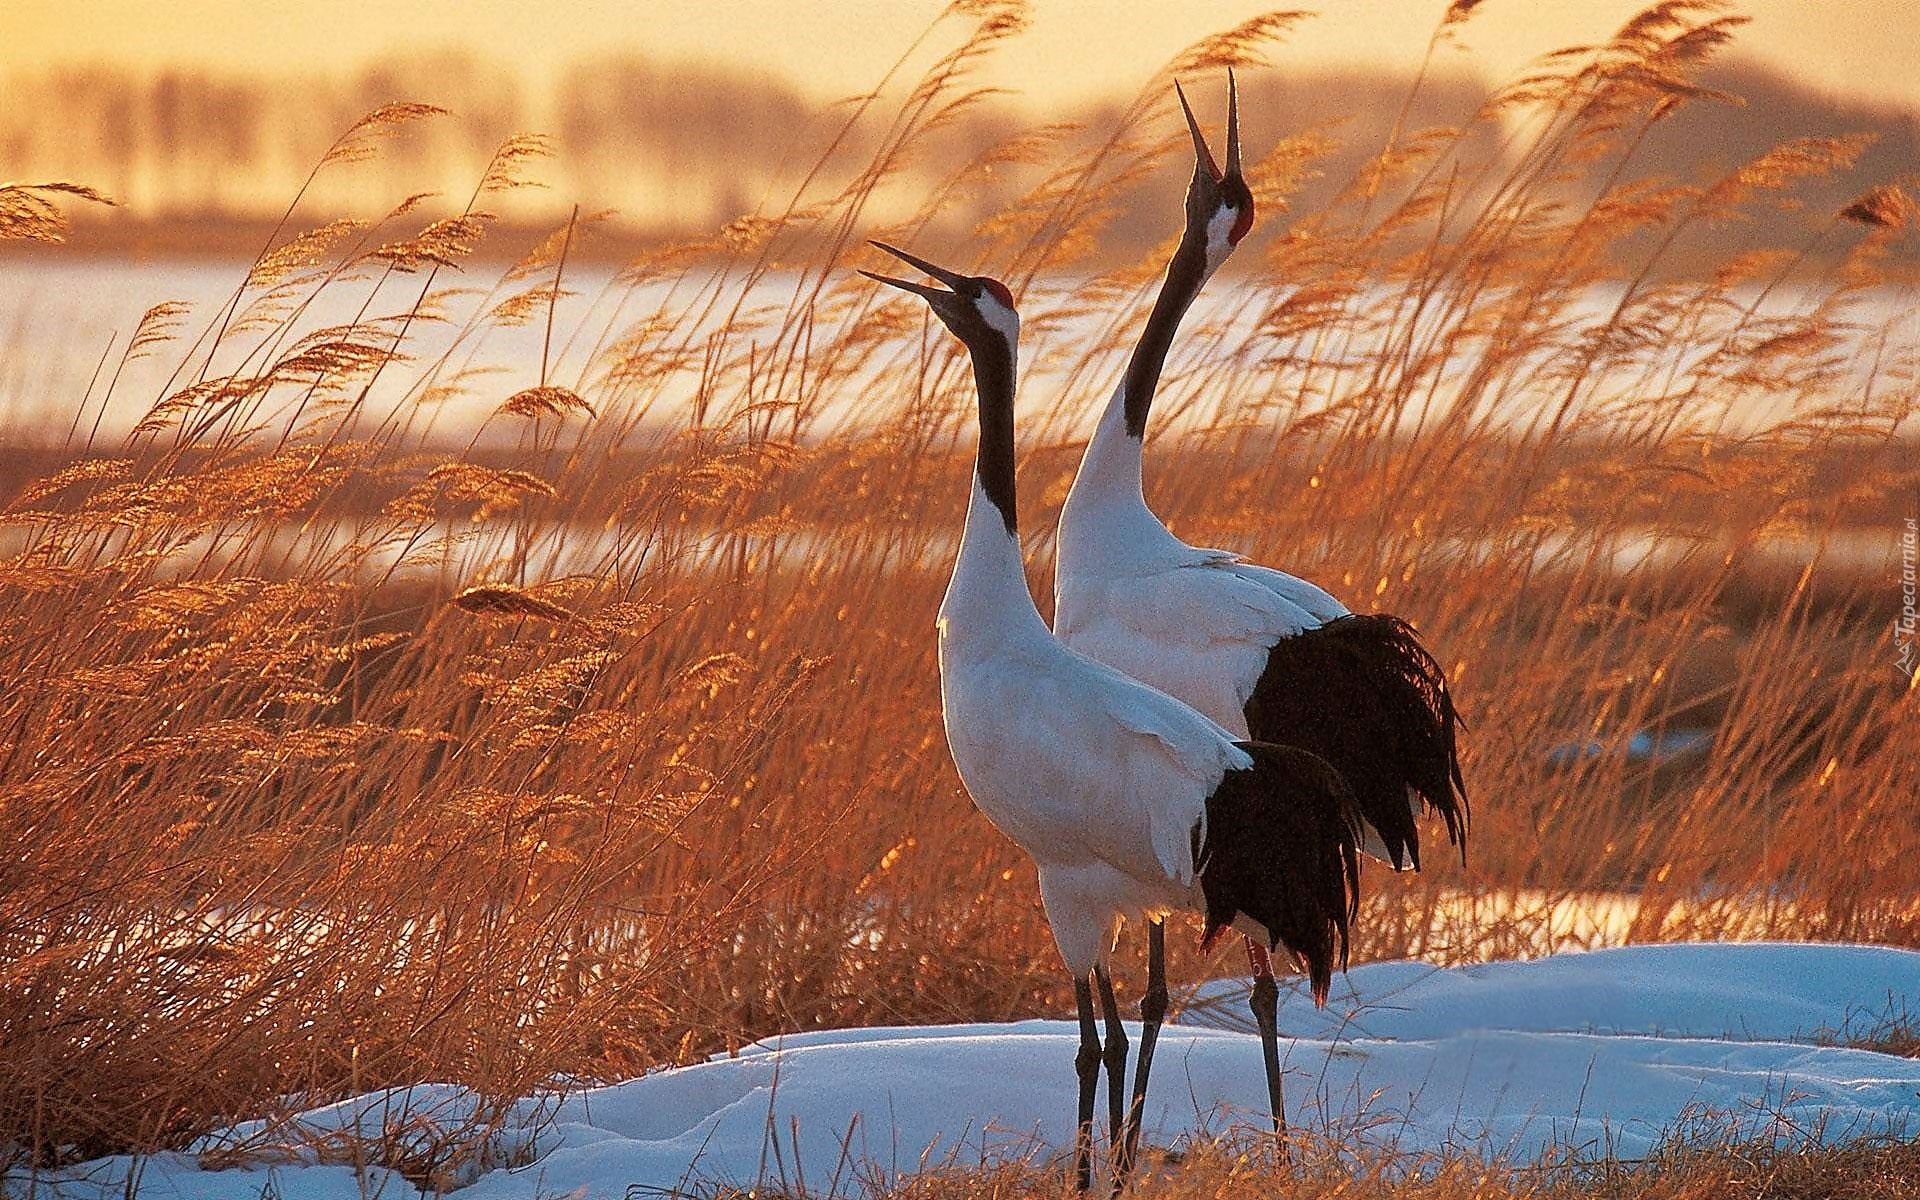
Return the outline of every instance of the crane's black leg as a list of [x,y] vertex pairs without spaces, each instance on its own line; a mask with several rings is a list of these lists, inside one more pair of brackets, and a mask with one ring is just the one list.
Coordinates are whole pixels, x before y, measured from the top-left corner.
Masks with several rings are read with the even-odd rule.
[[1075,979],[1075,990],[1080,1028],[1080,1043],[1075,1062],[1079,1085],[1076,1136],[1076,1179],[1078,1191],[1085,1193],[1091,1188],[1092,1126],[1095,1097],[1101,1063],[1101,1045],[1096,1025],[1091,985],[1086,977]]
[[1137,1059],[1126,1133],[1122,1142],[1115,1174],[1115,1193],[1129,1176],[1136,1158],[1152,1059],[1160,1030],[1166,1013],[1168,996],[1165,978],[1165,934],[1163,921],[1148,922],[1149,954],[1147,986],[1142,998],[1140,1010],[1142,1023],[1141,1042]]
[[1109,974],[1103,968],[1095,967],[1094,977],[1099,989],[1105,1024],[1106,1038],[1103,1050],[1103,1059],[1108,1079],[1110,1150],[1114,1165],[1116,1187],[1121,1177],[1119,1173],[1126,1131],[1125,1118],[1125,1078],[1129,1045]]
[[1250,1003],[1259,1031],[1271,1109],[1277,1141],[1279,1162],[1285,1166],[1290,1160],[1277,1040],[1277,985],[1273,976],[1269,952],[1251,937],[1246,942],[1253,978]]

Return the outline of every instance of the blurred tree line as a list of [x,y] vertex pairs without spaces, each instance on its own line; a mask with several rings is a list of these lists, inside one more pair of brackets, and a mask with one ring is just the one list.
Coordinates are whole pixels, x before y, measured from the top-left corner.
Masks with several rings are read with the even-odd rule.
[[[275,219],[333,139],[368,110],[400,98],[446,106],[456,116],[417,125],[355,171],[323,173],[308,198],[321,215],[373,215],[406,195],[431,190],[463,202],[492,150],[512,133],[549,133],[555,156],[534,173],[549,189],[508,197],[504,217],[543,221],[577,201],[585,210],[614,209],[630,235],[644,239],[707,234],[741,214],[786,202],[789,190],[840,130],[850,108],[814,101],[788,81],[721,64],[666,63],[630,55],[580,62],[538,89],[505,65],[449,52],[380,62],[350,76],[217,74],[173,71],[148,76],[110,68],[67,69],[7,79],[0,94],[0,175],[81,180],[115,195],[124,208],[95,220],[135,220],[173,231],[165,240],[186,251],[213,226]],[[1869,106],[1813,92],[1776,73],[1736,62],[1710,72],[1705,82],[1744,101],[1689,104],[1647,136],[1629,173],[1691,178],[1737,165],[1788,138],[1867,132],[1878,136],[1853,173],[1814,188],[1800,212],[1782,211],[1772,221],[1814,223],[1869,186],[1920,171],[1920,113]],[[1257,156],[1283,137],[1322,128],[1339,146],[1314,165],[1293,207],[1310,212],[1333,195],[1399,120],[1410,80],[1379,72],[1278,70],[1243,81],[1248,151]],[[1100,101],[1073,112],[1037,114],[1018,107],[1018,97],[975,107],[931,145],[917,148],[911,171],[930,184],[993,145],[1044,120],[1077,126],[1067,144],[1089,144],[1113,131],[1127,98]],[[1131,214],[1101,232],[1108,255],[1140,254],[1166,236],[1183,177],[1169,170],[1150,182]],[[1405,115],[1407,130],[1460,123],[1487,97],[1484,81],[1455,77],[1428,80]],[[1039,175],[1032,166],[1000,171],[968,193],[948,218],[960,227],[997,210]],[[864,164],[884,131],[885,101],[854,128],[841,163]],[[1194,94],[1212,113],[1210,88]]]

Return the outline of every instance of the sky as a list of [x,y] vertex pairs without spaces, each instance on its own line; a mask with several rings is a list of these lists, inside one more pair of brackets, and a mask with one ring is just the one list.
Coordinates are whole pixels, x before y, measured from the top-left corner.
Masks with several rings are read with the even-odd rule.
[[[826,99],[868,88],[946,6],[939,0],[574,0],[559,4],[505,0],[5,0],[0,5],[0,74],[96,62],[149,71],[180,67],[267,74],[290,70],[343,71],[411,49],[450,48],[516,66],[532,89],[546,88],[566,64],[612,51],[637,52],[668,60],[721,60],[788,77],[805,92]],[[1275,6],[1253,0],[1137,1],[1039,0],[1031,30],[998,56],[990,76],[1037,110],[1109,93],[1131,94],[1174,52],[1198,37]],[[1753,18],[1738,47],[1804,83],[1842,97],[1920,106],[1920,0],[1746,0],[1735,7]],[[1295,7],[1318,9],[1274,55],[1275,64],[1406,66],[1417,60],[1447,0],[1295,0]],[[1466,31],[1471,53],[1448,52],[1459,65],[1501,79],[1546,49],[1603,38],[1645,0],[1487,0]]]

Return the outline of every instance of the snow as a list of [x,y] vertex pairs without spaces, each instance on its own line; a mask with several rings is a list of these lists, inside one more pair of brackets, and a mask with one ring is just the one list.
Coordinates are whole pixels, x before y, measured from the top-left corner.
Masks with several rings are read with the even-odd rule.
[[[1733,944],[1637,947],[1443,970],[1411,962],[1356,967],[1321,1013],[1296,992],[1282,1000],[1288,1110],[1294,1124],[1363,1149],[1406,1152],[1446,1150],[1526,1162],[1548,1152],[1639,1157],[1680,1127],[1794,1143],[1920,1132],[1920,1061],[1811,1043],[1920,1009],[1920,952],[1861,946]],[[397,1148],[383,1159],[469,1199],[631,1194],[696,1181],[848,1193],[892,1173],[1009,1159],[1049,1160],[1071,1144],[1076,1026],[1060,1020],[1005,1024],[819,1031],[767,1040],[737,1055],[618,1084],[523,1100],[489,1113],[465,1089],[431,1084],[353,1098],[276,1125],[252,1121],[201,1139],[186,1152],[142,1159],[136,1192],[141,1197],[276,1196],[284,1200],[418,1196],[414,1184],[383,1167],[360,1167],[368,1140]],[[1155,1142],[1267,1119],[1257,1040],[1245,1031],[1243,983],[1205,984],[1160,1040],[1145,1124]],[[130,1160],[111,1157],[38,1178],[39,1196],[123,1196]],[[9,1194],[25,1195],[27,1180],[9,1180]]]
[[[1444,969],[1410,960],[1365,964],[1335,979],[1327,1009],[1315,1011],[1302,985],[1283,991],[1278,1020],[1282,1031],[1297,1037],[1439,1038],[1474,1030],[1622,1033],[1753,1040],[1840,1039],[1865,1033],[1886,1018],[1908,1013],[1920,1021],[1920,952],[1885,947],[1773,943],[1645,945]],[[1218,980],[1202,986],[1187,1003],[1182,1022],[1253,1032],[1244,981]]]

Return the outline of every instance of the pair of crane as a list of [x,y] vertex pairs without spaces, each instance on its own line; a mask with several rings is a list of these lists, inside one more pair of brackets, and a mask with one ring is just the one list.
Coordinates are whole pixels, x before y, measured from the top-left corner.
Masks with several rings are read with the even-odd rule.
[[[1253,226],[1254,202],[1242,172],[1236,91],[1231,76],[1224,170],[1175,84],[1196,153],[1183,230],[1140,340],[1087,448],[1059,519],[1054,627],[1043,621],[1026,583],[1017,524],[1013,410],[1019,321],[1011,291],[996,279],[950,271],[885,243],[873,243],[944,286],[863,273],[921,297],[970,353],[978,397],[979,444],[964,532],[937,622],[945,731],[959,775],[979,809],[1034,859],[1049,925],[1075,987],[1079,1024],[1076,1171],[1080,1191],[1092,1186],[1092,1128],[1101,1068],[1108,1076],[1111,1177],[1116,1194],[1133,1168],[1155,1042],[1167,1008],[1163,921],[1174,911],[1202,911],[1207,946],[1229,928],[1244,934],[1273,1121],[1286,1147],[1271,951],[1283,949],[1307,970],[1314,1002],[1324,1005],[1335,964],[1345,968],[1363,850],[1398,870],[1419,868],[1418,807],[1436,811],[1464,855],[1468,809],[1456,748],[1457,716],[1443,671],[1406,622],[1384,614],[1354,614],[1318,586],[1223,551],[1188,546],[1145,503],[1142,452],[1151,403],[1176,328],[1202,288]],[[1130,1095],[1124,1081],[1129,1049],[1110,975],[1111,951],[1126,920],[1145,922],[1150,960]]]

